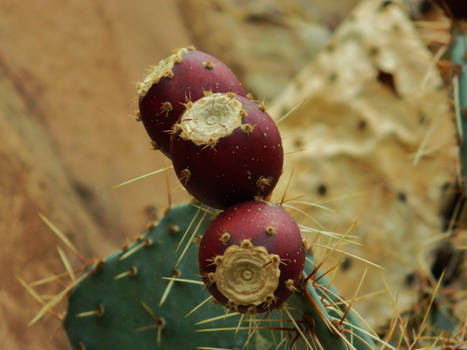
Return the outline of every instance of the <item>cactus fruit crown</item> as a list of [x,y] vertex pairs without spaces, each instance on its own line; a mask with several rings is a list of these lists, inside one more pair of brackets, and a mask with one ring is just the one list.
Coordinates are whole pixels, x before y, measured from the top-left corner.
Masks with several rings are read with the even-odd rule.
[[264,302],[271,303],[275,300],[274,292],[277,288],[279,283],[280,269],[279,271],[280,257],[275,254],[269,254],[265,247],[259,246],[253,246],[249,240],[245,240],[239,245],[230,245],[222,256],[217,256],[214,261],[216,265],[216,272],[209,275],[209,281],[215,282],[218,290],[222,294],[229,300],[229,304],[246,306],[251,305],[257,306]]
[[151,67],[147,75],[143,81],[138,84],[137,93],[140,98],[145,96],[148,91],[153,85],[158,83],[161,78],[165,77],[170,78],[173,74],[173,68],[176,63],[182,62],[182,58],[184,54],[193,49],[192,47],[188,48],[181,48],[176,50],[173,54],[162,60],[156,65]]
[[192,104],[189,104],[179,123],[174,124],[174,131],[178,133],[181,138],[188,141],[192,141],[195,145],[200,146],[207,145],[211,146],[215,145],[220,138],[230,135],[235,129],[241,126],[242,118],[242,103],[235,98],[236,95],[232,93],[227,94],[215,93],[204,97]]

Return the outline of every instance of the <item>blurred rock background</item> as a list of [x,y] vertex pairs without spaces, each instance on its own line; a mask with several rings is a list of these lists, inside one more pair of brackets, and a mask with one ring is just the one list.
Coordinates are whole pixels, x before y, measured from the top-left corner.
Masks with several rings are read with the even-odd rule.
[[[151,150],[143,126],[135,121],[136,103],[135,83],[144,77],[145,68],[170,54],[172,49],[191,44],[218,57],[228,64],[257,99],[266,101],[274,117],[281,116],[305,99],[311,99],[281,124],[285,144],[291,152],[309,149],[289,156],[279,198],[293,168],[295,173],[289,195],[305,195],[304,199],[332,206],[333,212],[308,211],[328,230],[341,232],[358,221],[352,232],[365,246],[346,250],[392,268],[388,280],[404,292],[402,284],[407,276],[425,268],[415,260],[430,258],[418,243],[429,238],[436,240],[443,229],[440,211],[444,194],[441,186],[456,179],[457,166],[454,123],[449,116],[449,98],[436,70],[436,61],[421,40],[447,45],[446,31],[415,30],[401,12],[410,10],[414,17],[423,15],[419,1],[410,1],[385,17],[382,29],[346,51],[348,38],[359,31],[373,32],[370,19],[376,8],[367,9],[368,23],[337,29],[359,1],[294,0],[290,1],[268,0],[249,1],[237,0],[76,1],[40,0],[29,2],[5,0],[0,3],[0,141],[0,236],[3,243],[0,247],[0,312],[5,320],[0,326],[0,338],[5,349],[67,349],[69,345],[57,321],[51,317],[29,328],[27,324],[40,308],[40,304],[28,295],[15,276],[29,282],[65,270],[55,248],[61,244],[37,215],[42,212],[67,235],[86,258],[103,257],[144,231],[147,222],[158,219],[169,202],[178,203],[187,199],[172,172],[156,175],[119,189],[111,188],[116,184],[168,165],[163,156]],[[348,277],[336,283],[349,299],[365,265],[349,259],[351,269],[341,274]],[[402,20],[399,26],[406,40],[399,46],[384,33],[384,23],[393,23]],[[363,290],[369,293],[381,290],[381,280],[374,277]],[[362,306],[372,323],[378,325],[377,313],[370,314],[374,305],[370,302]],[[421,168],[414,167],[413,159],[423,142],[429,157],[419,153]],[[347,80],[333,84],[332,67]],[[61,290],[58,285],[40,291],[46,296]],[[429,128],[436,128],[436,137],[425,141]],[[376,48],[387,55],[380,59],[374,58]],[[401,300],[408,306],[414,299],[410,294]],[[77,263],[76,257],[68,250],[69,259]],[[404,253],[394,253],[403,245]]]

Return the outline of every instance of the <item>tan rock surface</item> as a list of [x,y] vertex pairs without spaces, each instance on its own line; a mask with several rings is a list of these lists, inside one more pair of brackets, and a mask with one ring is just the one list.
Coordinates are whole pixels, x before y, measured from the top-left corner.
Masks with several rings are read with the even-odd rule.
[[[455,180],[458,169],[455,123],[450,113],[448,96],[436,67],[436,61],[420,39],[412,23],[398,5],[380,6],[383,1],[362,1],[343,24],[336,30],[327,48],[302,70],[274,102],[269,111],[278,118],[293,110],[279,125],[285,137],[284,149],[289,152],[300,151],[287,157],[282,189],[294,170],[288,197],[303,195],[306,200],[328,206],[331,211],[310,207],[306,211],[316,222],[304,216],[302,220],[312,229],[307,231],[308,239],[333,247],[339,239],[330,239],[318,231],[348,232],[359,245],[341,241],[340,248],[382,266],[393,295],[399,295],[399,310],[408,308],[416,296],[404,283],[408,274],[417,271],[429,274],[430,254],[441,236],[442,220],[440,213],[441,204],[446,195],[443,190],[444,185]],[[352,268],[339,272],[334,283],[347,299],[352,297],[365,268],[369,269],[360,295],[385,290],[379,270],[352,258]],[[391,316],[394,309],[387,294],[358,302],[357,309],[374,325]],[[346,255],[333,254],[334,262],[343,260]],[[307,205],[297,202],[290,205],[304,209]],[[316,248],[319,257],[325,257],[325,250]],[[291,208],[298,217],[301,213]]]
[[[166,181],[163,174],[117,190],[111,186],[166,165],[166,160],[156,152],[150,150],[148,138],[142,126],[129,117],[136,111],[136,91],[134,83],[143,78],[146,66],[156,63],[174,48],[188,44],[186,33],[172,1],[125,1],[111,2],[42,0],[38,1],[17,1],[7,0],[0,3],[0,39],[2,46],[0,57],[0,196],[4,199],[0,204],[1,265],[0,302],[2,348],[11,350],[38,349],[67,349],[68,344],[55,319],[48,317],[44,321],[27,329],[27,324],[41,308],[13,276],[17,275],[29,283],[51,273],[63,272],[64,268],[58,256],[56,245],[64,247],[39,218],[38,213],[43,212],[70,238],[85,257],[104,256],[120,246],[126,237],[132,238],[143,231],[151,208],[144,210],[149,205],[161,208],[167,205]],[[48,288],[37,288],[41,294],[57,293],[62,288],[57,284]],[[173,190],[173,202],[179,201],[185,196],[181,191]],[[170,174],[172,187],[177,186],[176,178]],[[64,248],[71,260],[74,254]]]

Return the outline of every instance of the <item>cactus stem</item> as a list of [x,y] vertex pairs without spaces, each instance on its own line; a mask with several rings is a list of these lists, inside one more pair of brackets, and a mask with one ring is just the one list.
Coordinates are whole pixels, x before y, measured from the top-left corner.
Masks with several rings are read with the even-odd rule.
[[187,318],[192,314],[198,310],[207,303],[214,300],[214,297],[210,296],[209,296],[187,313],[185,316]]

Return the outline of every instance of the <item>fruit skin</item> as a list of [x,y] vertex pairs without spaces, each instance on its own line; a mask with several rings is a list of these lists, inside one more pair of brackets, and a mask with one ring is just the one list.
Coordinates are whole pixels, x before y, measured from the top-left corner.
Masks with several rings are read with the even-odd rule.
[[141,120],[154,145],[171,159],[170,150],[170,131],[174,123],[178,120],[185,110],[184,104],[190,101],[195,101],[204,96],[204,91],[221,92],[233,92],[240,95],[245,96],[245,92],[241,84],[228,67],[216,58],[206,53],[196,50],[180,49],[177,54],[182,57],[180,63],[175,62],[170,74],[166,74],[149,88],[144,82],[140,84],[139,95],[139,108]]
[[[189,193],[201,202],[213,208],[224,209],[241,202],[257,199],[266,199],[273,190],[279,179],[282,172],[283,162],[283,151],[281,138],[278,129],[271,117],[253,102],[241,96],[236,96],[235,99],[241,102],[246,116],[242,117],[241,126],[235,129],[230,135],[220,138],[212,145],[197,145],[191,141],[183,139],[179,133],[175,132],[171,138],[171,147],[173,166],[178,177]],[[176,129],[185,120],[182,116],[180,123],[175,125]],[[203,98],[208,99],[221,94],[214,94]],[[201,100],[193,105],[194,109]]]
[[[252,201],[239,204],[227,209],[216,217],[209,225],[200,243],[198,261],[200,273],[207,288],[216,299],[220,303],[241,312],[259,313],[277,308],[290,296],[298,285],[302,277],[305,260],[305,250],[299,228],[292,217],[281,207],[262,201]],[[219,267],[214,262],[218,256],[223,256],[228,248],[234,245],[240,246],[246,240],[256,247],[261,245],[271,254],[277,254],[280,258],[279,270],[280,270],[279,282],[274,294],[276,300],[271,303],[264,302],[254,307],[250,305],[236,305],[227,299],[219,290],[216,283],[209,276],[217,275]],[[288,283],[290,279],[294,284]]]

